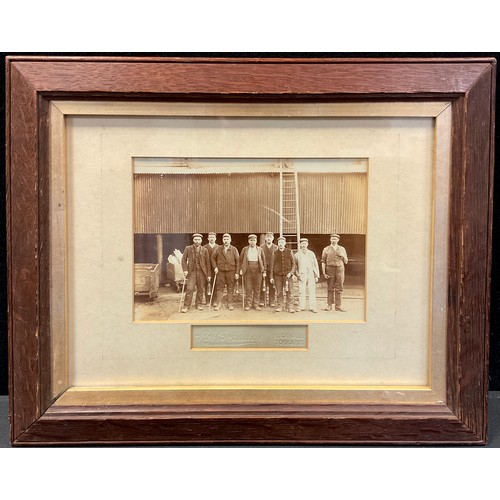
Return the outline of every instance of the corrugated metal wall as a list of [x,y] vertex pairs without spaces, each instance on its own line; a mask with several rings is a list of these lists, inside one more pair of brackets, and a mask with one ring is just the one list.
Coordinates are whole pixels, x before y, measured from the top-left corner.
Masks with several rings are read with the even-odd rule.
[[135,233],[186,233],[214,231],[218,233],[229,232],[239,233],[252,232],[279,231],[279,221],[277,213],[279,209],[279,175],[275,173],[253,174],[139,174],[135,175]]
[[334,230],[342,234],[366,234],[367,186],[366,174],[362,173],[336,174],[327,175],[319,173],[298,173],[299,191],[299,204],[301,223],[301,232],[305,234],[327,234]]
[[[154,234],[206,232],[258,233],[268,231],[279,232],[279,174],[273,173],[234,174],[135,174],[135,233],[147,233]],[[329,234],[333,229],[343,234],[365,234],[367,193],[366,174],[358,173],[340,174],[298,173],[301,232],[305,234]]]

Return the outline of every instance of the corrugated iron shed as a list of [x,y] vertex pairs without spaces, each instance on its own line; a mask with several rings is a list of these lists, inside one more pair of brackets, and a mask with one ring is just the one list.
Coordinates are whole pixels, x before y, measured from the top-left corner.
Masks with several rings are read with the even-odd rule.
[[298,173],[299,207],[302,233],[309,234],[327,234],[334,230],[342,234],[366,234],[367,202],[367,187],[366,174],[356,173],[342,174]]
[[[218,233],[279,232],[279,210],[280,190],[279,172],[266,173],[194,174],[187,175],[170,173],[152,174],[134,174],[135,202],[135,216],[134,231],[138,234],[156,234],[206,232],[213,231]],[[367,181],[365,173],[312,173],[298,172],[298,179],[300,220],[302,234],[326,234],[334,230],[344,234],[366,234],[367,194]]]
[[214,231],[218,233],[229,232],[264,232],[270,230],[277,232],[279,227],[279,173],[252,174],[208,174],[194,175],[172,174],[135,174],[135,233],[185,233]]

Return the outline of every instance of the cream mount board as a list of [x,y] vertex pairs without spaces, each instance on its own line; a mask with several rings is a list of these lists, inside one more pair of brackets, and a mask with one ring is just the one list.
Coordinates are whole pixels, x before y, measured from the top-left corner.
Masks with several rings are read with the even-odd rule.
[[[59,172],[52,190],[52,199],[63,205],[53,223],[53,259],[63,264],[53,268],[53,293],[57,295],[57,335],[53,335],[54,392],[67,381],[74,387],[196,387],[200,385],[253,387],[270,386],[314,386],[330,390],[339,387],[379,386],[406,392],[410,402],[417,391],[426,400],[442,400],[444,383],[445,287],[447,216],[447,186],[449,175],[450,116],[447,103],[419,103],[363,105],[275,105],[271,109],[259,106],[195,105],[55,102],[52,112],[53,147],[52,172]],[[132,320],[130,299],[132,250],[132,165],[135,158],[168,158],[188,155],[209,157],[304,156],[347,158],[368,158],[367,306],[365,323],[330,325],[310,324],[309,352],[285,353],[225,353],[189,352],[189,325],[136,325]],[[398,241],[396,264],[392,248],[390,257],[383,257],[387,241]],[[66,131],[66,144],[56,142],[62,126]],[[386,283],[384,294],[377,291]]]

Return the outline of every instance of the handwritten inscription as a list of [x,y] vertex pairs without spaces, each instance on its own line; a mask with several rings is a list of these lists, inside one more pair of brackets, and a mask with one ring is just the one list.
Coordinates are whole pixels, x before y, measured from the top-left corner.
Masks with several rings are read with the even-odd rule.
[[258,345],[265,341],[264,336],[249,332],[248,334],[235,334],[225,331],[206,331],[201,333],[198,337],[201,342],[216,344],[228,344],[226,343],[242,345]]
[[262,348],[291,349],[303,349],[307,348],[307,326],[303,325],[293,325],[285,327],[279,325],[263,326],[254,326],[250,327],[237,325],[225,326],[216,325],[212,326],[204,325],[193,325],[192,332],[192,348],[228,348],[257,349]]

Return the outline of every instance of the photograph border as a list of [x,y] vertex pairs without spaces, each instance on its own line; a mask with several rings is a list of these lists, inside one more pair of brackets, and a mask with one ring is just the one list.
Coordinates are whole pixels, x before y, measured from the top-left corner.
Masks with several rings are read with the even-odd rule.
[[[12,445],[163,443],[270,443],[281,444],[372,443],[485,444],[487,437],[487,407],[493,167],[494,110],[496,61],[490,58],[451,59],[209,58],[89,57],[52,57],[18,56],[7,58],[7,220],[9,315],[9,397]],[[304,102],[397,101],[418,100],[452,102],[452,145],[448,271],[446,398],[441,404],[281,403],[271,397],[269,403],[238,403],[216,404],[207,390],[202,403],[157,404],[61,404],[52,389],[51,323],[50,256],[50,169],[49,110],[51,102],[58,99],[79,100],[104,99],[125,102],[139,100],[185,102]]]
[[[171,318],[164,319],[160,317],[154,317],[150,314],[148,319],[137,319],[136,314],[138,309],[134,296],[133,301],[134,314],[133,312],[133,323],[151,323],[180,324],[184,323],[193,324],[199,323],[208,325],[233,324],[247,325],[252,324],[261,326],[287,324],[294,324],[298,323],[306,325],[317,323],[325,324],[354,323],[366,323],[366,262],[363,262],[364,267],[363,282],[363,299],[362,313],[363,317],[347,318],[337,316],[327,320],[323,319],[319,319],[305,318],[298,314],[291,318],[285,313],[270,319],[267,315],[263,320],[261,314],[253,311],[244,314],[236,319],[236,314],[228,318],[209,318],[205,320],[200,319],[198,313],[188,314],[183,318],[169,319]],[[365,156],[341,158],[294,156],[286,159],[292,161],[298,161],[304,163],[308,161],[312,163],[316,161],[332,161],[340,163],[343,161],[347,163],[358,162],[364,162],[366,167],[366,171],[362,173],[365,177],[365,185],[363,194],[364,198],[365,208],[363,213],[365,218],[365,224],[367,227],[368,213],[368,196],[369,158]],[[219,158],[209,158],[210,161],[219,160],[236,163],[240,160],[263,161],[280,160],[277,158],[263,158],[259,157],[237,158],[221,157]],[[228,173],[230,175],[237,174],[272,173],[279,176],[280,170],[262,169],[263,172],[238,170],[233,167]],[[233,110],[233,116],[238,118],[245,119],[258,116],[251,108],[244,108],[239,115]],[[177,169],[172,172],[161,170],[164,175],[174,175],[179,176],[186,175],[190,176],[205,175],[207,172],[182,172]],[[225,118],[223,109],[210,109],[207,105],[207,117],[216,118]],[[132,168],[134,177],[143,175],[145,172],[135,172],[135,163],[147,161],[148,157],[136,156],[132,155],[133,163]],[[335,175],[335,172],[331,170],[302,170],[296,170],[299,175],[310,172],[317,174]],[[232,238],[236,234],[248,236],[249,232],[264,235],[265,229],[261,231],[239,231],[229,230]],[[296,119],[295,111],[282,110],[282,114],[276,114],[282,118],[286,115],[287,118]],[[174,117],[178,117],[173,110],[164,110],[164,114],[160,115],[156,109],[157,117],[161,116],[165,118]],[[284,230],[281,234],[279,228],[270,228],[274,229],[273,238],[273,244],[276,245],[278,237],[284,235]],[[217,244],[222,246],[222,237],[225,231],[221,228],[217,235],[218,239]],[[322,244],[324,246],[328,244],[330,237],[330,233],[324,233]],[[295,301],[294,310],[298,303],[298,295],[296,289],[294,294],[292,294],[292,302]],[[133,204],[137,203],[137,199],[136,184],[132,189],[133,195]],[[209,159],[208,158],[196,156],[188,159],[191,161],[201,161]],[[182,231],[189,239],[188,244],[191,244],[191,236],[194,231]],[[287,248],[298,243],[295,238],[286,242]],[[201,244],[205,246],[206,240],[203,234],[207,234],[208,230],[197,230],[202,233],[203,240]],[[154,160],[159,162],[172,160],[172,158],[165,159],[154,156]],[[64,113],[66,106],[58,104],[58,109]],[[65,230],[59,226],[56,230],[58,234],[62,234]],[[72,105],[73,111],[82,113],[82,109],[78,110],[76,105]],[[144,175],[153,175],[153,168],[152,168]],[[346,118],[350,117],[351,110],[346,110]],[[95,105],[94,112],[98,112],[100,106]],[[318,298],[318,310],[321,310],[321,303]],[[367,231],[365,226],[365,233],[360,233],[366,238]],[[310,234],[306,234],[302,230],[302,235],[307,236],[311,238]],[[317,111],[320,113],[325,111],[319,107]],[[325,113],[325,118],[331,119],[331,116]],[[241,253],[242,247],[241,241],[238,249]],[[342,175],[348,175],[351,173],[343,171]],[[364,254],[366,254],[366,240],[364,246]],[[338,231],[344,237],[345,231]],[[133,217],[133,223],[136,224],[136,217]],[[336,224],[330,225],[337,230]],[[320,263],[321,253],[317,257]],[[260,116],[261,120],[269,117]],[[234,239],[230,244],[236,245]],[[178,250],[185,250],[185,245],[183,247]],[[134,252],[134,259],[133,266],[136,260]],[[303,111],[302,117],[305,117],[305,112]],[[351,260],[351,255],[348,251],[349,255],[349,260]],[[141,106],[135,108],[136,112]],[[292,253],[297,251],[294,247]],[[208,301],[204,306],[209,306]],[[216,174],[222,174],[218,170]],[[265,312],[271,312],[267,308]],[[169,236],[168,232],[163,235]],[[360,175],[358,171],[354,174]],[[247,245],[247,241],[242,244]],[[182,111],[186,112],[186,108]],[[261,242],[256,244],[259,246]],[[241,295],[239,299],[241,302]]]

